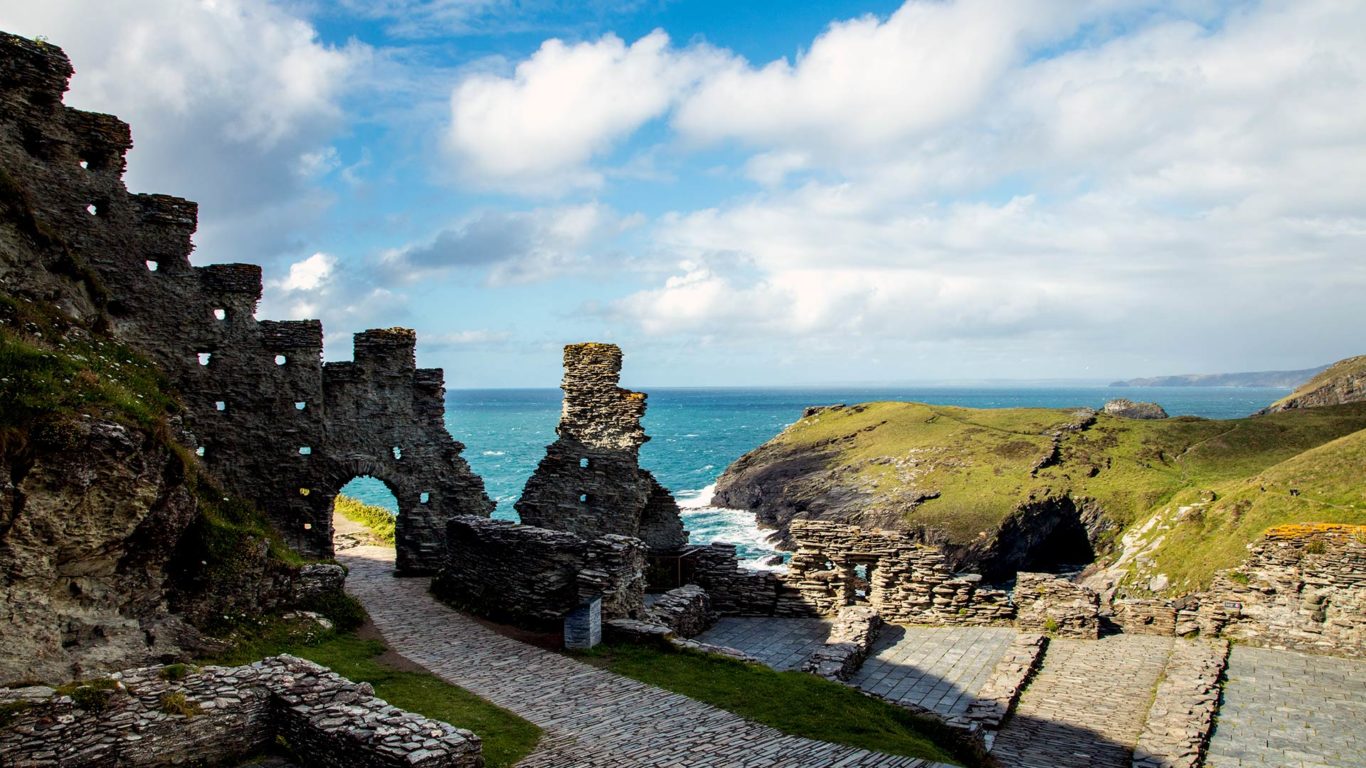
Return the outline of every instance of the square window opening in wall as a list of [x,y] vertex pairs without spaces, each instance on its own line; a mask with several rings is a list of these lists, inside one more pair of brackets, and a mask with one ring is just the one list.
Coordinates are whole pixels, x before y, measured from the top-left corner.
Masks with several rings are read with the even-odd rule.
[[297,452],[301,455],[311,455],[311,446],[300,446]]
[[305,487],[301,487],[297,489],[300,496],[306,497],[310,495],[310,489]]
[[154,260],[146,260],[145,263],[146,268],[151,272],[155,272],[159,271],[159,262]]
[[212,353],[208,352],[197,352],[197,359],[200,366],[207,366],[210,364],[212,357]]
[[206,454],[206,450],[205,446],[200,446],[196,448],[195,453],[198,457],[204,457]]
[[226,309],[222,308],[214,308],[212,311],[214,316],[216,320],[223,321],[227,321],[227,313]]
[[591,499],[590,494],[584,493],[579,495],[579,502],[583,504],[591,504]]
[[226,410],[226,401],[216,401],[215,406],[216,410],[221,412]]
[[396,460],[402,460],[402,449],[398,446],[393,446],[391,450],[393,458]]
[[96,203],[90,203],[85,208],[87,213],[92,216],[97,216],[101,215],[101,206]]
[[312,529],[312,524],[307,522],[303,524],[303,529],[307,531]]
[[301,411],[306,409],[306,401],[295,401],[294,406],[295,409]]
[[89,170],[89,161],[84,159],[79,161],[79,166],[84,170]]
[[590,468],[590,459],[585,457],[580,459],[579,466],[584,469]]
[[420,495],[419,500],[421,504],[428,504],[430,500],[430,492],[422,492]]
[[274,356],[274,361],[277,366],[284,366],[287,362],[287,356],[282,354],[278,354]]

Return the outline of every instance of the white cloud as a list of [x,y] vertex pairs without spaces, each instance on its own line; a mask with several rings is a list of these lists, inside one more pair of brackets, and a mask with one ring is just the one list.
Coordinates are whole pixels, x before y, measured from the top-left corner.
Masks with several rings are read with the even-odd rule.
[[264,0],[46,0],[33,3],[10,3],[0,10],[0,27],[23,35],[43,35],[68,53],[76,70],[67,104],[115,114],[132,125],[135,147],[130,153],[126,180],[131,189],[179,195],[199,201],[206,225],[195,239],[209,260],[270,256],[296,247],[283,223],[306,221],[327,204],[297,171],[316,153],[325,161],[329,140],[343,119],[339,103],[350,76],[368,59],[369,51],[358,44],[340,49],[319,43],[313,26]]
[[279,283],[279,287],[286,291],[314,291],[323,286],[330,278],[336,263],[335,257],[319,252],[290,266],[287,277]]
[[[613,309],[648,333],[745,340],[780,338],[811,344],[861,338],[880,339],[884,350],[945,342],[1012,348],[1046,331],[1058,357],[1086,349],[1119,367],[1141,358],[1183,359],[1197,370],[1218,370],[1217,356],[1246,355],[1250,349],[1325,359],[1360,348],[1354,329],[1365,321],[1366,170],[1366,6],[1312,1],[1239,7],[1209,27],[1158,15],[1115,37],[1029,59],[1020,47],[1039,27],[1028,15],[986,13],[978,1],[911,3],[883,24],[870,19],[833,27],[797,63],[731,70],[703,83],[674,119],[681,130],[703,139],[737,138],[755,147],[745,172],[767,187],[753,197],[663,219],[653,237],[660,250],[681,261],[671,279],[618,302]],[[940,105],[919,100],[946,97],[938,82],[921,82],[907,61],[943,48],[971,50],[978,62],[950,59],[937,71],[963,89]],[[789,181],[792,171],[817,171],[818,180]],[[910,18],[919,18],[917,35],[906,36]],[[878,109],[878,97],[898,102]]]
[[698,77],[723,61],[719,54],[704,47],[670,50],[668,36],[657,30],[629,45],[610,33],[597,41],[569,44],[555,38],[547,41],[507,77],[491,73],[473,73],[458,85],[451,96],[451,120],[447,141],[467,179],[492,186],[534,192],[558,192],[567,188],[597,186],[602,181],[600,174],[586,167],[589,161],[667,110]]
[[528,211],[486,211],[475,214],[442,231],[429,241],[390,251],[382,256],[381,266],[386,274],[397,274],[402,280],[411,281],[456,269],[486,270],[489,285],[528,283],[593,269],[598,262],[611,255],[609,248],[613,239],[641,222],[640,216],[623,216],[603,204],[588,203],[579,205],[535,209]]

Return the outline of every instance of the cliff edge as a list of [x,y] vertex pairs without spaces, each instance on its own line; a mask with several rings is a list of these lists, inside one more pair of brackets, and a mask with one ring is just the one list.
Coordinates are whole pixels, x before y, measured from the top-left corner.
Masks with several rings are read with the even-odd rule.
[[1275,413],[1289,410],[1319,407],[1366,401],[1366,355],[1344,359],[1330,366],[1297,388],[1294,392],[1269,406],[1262,413]]

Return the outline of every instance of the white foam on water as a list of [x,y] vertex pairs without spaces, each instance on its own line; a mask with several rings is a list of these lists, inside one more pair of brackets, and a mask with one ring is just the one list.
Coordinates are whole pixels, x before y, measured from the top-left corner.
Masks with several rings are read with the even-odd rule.
[[487,456],[504,456],[505,452],[503,451],[487,450],[482,451],[482,455]]
[[737,544],[737,552],[741,557],[740,565],[751,569],[784,570],[786,565],[766,565],[762,561],[778,553],[772,540],[774,532],[759,528],[754,513],[743,510],[711,506],[716,484],[712,484],[701,489],[680,491],[678,501],[685,528],[691,533],[690,544],[704,545],[716,542]]

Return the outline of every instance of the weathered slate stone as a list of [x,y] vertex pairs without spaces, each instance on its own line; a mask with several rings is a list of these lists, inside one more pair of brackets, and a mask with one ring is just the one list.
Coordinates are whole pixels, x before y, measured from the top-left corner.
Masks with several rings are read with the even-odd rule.
[[566,531],[591,539],[611,534],[640,538],[652,552],[672,552],[686,544],[687,539],[675,500],[648,472],[639,467],[638,450],[648,439],[641,425],[647,395],[618,387],[623,353],[615,344],[583,343],[564,347],[563,408],[555,442],[551,444],[516,505],[521,520],[528,525]]
[[1030,573],[1018,573],[1014,596],[1014,601],[1018,607],[1017,624],[1022,631],[1085,639],[1097,639],[1100,635],[1099,608],[1099,596],[1094,590],[1050,574]]

